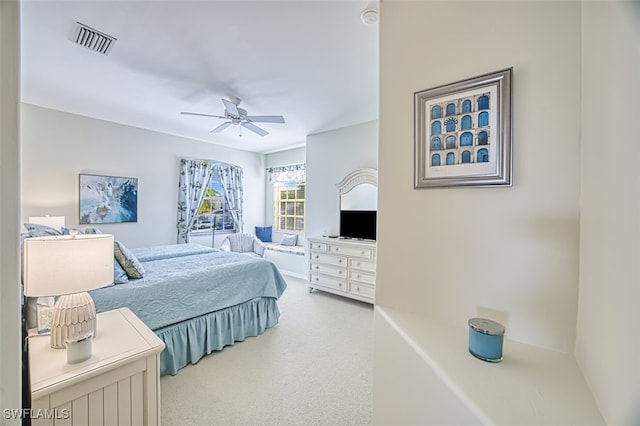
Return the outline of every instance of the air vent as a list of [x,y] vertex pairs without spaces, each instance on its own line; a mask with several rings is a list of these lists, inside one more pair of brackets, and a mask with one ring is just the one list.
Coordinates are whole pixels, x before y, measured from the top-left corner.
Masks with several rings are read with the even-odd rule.
[[73,40],[77,44],[99,53],[106,55],[108,55],[117,40],[116,38],[96,30],[81,23],[77,22]]

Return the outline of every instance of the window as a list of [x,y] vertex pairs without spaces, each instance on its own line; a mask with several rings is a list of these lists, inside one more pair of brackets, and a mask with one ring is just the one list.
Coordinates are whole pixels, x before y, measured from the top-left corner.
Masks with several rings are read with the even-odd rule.
[[306,183],[304,182],[287,181],[283,182],[277,182],[273,184],[274,192],[274,230],[285,231],[300,232],[304,232]]
[[287,166],[268,168],[269,179],[273,186],[273,229],[277,231],[298,232],[304,232],[305,226],[306,171],[306,164],[295,164]]
[[208,187],[203,200],[201,204],[195,221],[191,228],[191,233],[206,232],[213,228],[217,231],[224,231],[237,232],[236,227],[227,201],[224,196],[222,184],[218,173],[213,173]]

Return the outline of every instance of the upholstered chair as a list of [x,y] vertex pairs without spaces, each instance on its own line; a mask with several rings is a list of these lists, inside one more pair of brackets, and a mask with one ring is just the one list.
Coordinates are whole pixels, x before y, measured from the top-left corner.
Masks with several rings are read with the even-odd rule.
[[220,246],[221,251],[236,252],[251,255],[257,257],[263,257],[265,248],[262,242],[253,234],[241,233],[237,233],[233,234],[229,234],[222,242]]

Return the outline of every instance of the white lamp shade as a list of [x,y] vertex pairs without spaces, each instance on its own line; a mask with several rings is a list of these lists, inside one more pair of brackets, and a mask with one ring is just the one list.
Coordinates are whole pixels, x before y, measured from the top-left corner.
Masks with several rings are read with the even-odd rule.
[[114,235],[104,234],[28,238],[24,240],[23,276],[24,294],[30,297],[57,296],[83,292],[103,287],[113,283],[114,242]]
[[55,229],[59,231],[65,226],[65,216],[54,216],[46,215],[44,216],[29,216],[29,223],[37,224],[41,225],[45,225]]

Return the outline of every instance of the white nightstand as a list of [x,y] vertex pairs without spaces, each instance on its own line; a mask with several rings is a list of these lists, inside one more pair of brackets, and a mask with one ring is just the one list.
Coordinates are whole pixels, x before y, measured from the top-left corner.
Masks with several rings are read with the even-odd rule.
[[33,425],[134,425],[160,425],[160,392],[159,365],[160,353],[166,345],[126,307],[98,314],[97,335],[92,344],[92,358],[77,364],[66,364],[66,349],[51,349],[49,336],[32,336],[29,341],[30,369],[32,392]]

